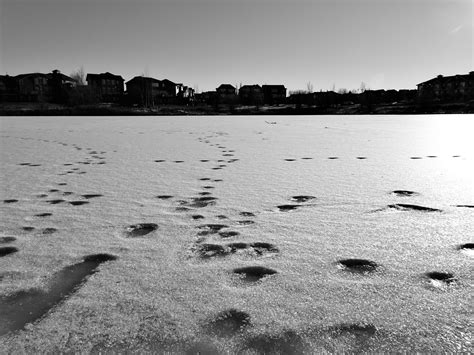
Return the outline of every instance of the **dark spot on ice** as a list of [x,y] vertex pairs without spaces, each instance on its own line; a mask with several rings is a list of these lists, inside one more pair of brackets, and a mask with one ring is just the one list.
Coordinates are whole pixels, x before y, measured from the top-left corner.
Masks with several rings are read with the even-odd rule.
[[38,198],[43,198],[49,196],[46,194],[40,194],[36,195]]
[[58,204],[64,202],[65,202],[65,200],[59,199],[56,199],[52,200],[45,201],[48,202],[50,204]]
[[74,206],[78,206],[82,205],[87,204],[90,202],[88,201],[70,201],[69,203]]
[[22,227],[22,230],[27,231],[31,231],[35,230],[35,228],[30,226],[29,226]]
[[3,202],[7,204],[11,203],[15,203],[19,201],[16,199],[5,199]]
[[95,198],[100,197],[101,197],[104,195],[98,194],[85,194],[81,196],[87,199]]
[[422,159],[422,157],[418,156],[414,156],[410,157],[410,159]]
[[102,253],[98,253],[100,254],[94,254],[84,257],[84,262],[90,262],[100,264],[109,261],[113,261],[117,260],[117,257],[113,255]]
[[215,244],[201,244],[198,249],[198,254],[199,252],[201,258],[205,258],[204,259],[213,257],[224,256],[228,254],[229,250],[225,247],[221,245]]
[[412,196],[417,195],[419,194],[413,191],[407,190],[395,190],[390,193],[397,195],[398,196]]
[[200,160],[200,162],[209,162],[209,160]]
[[310,157],[304,157],[300,159],[307,160],[311,160],[314,158]]
[[301,338],[297,333],[291,330],[289,330],[278,334],[265,334],[257,335],[251,338],[247,339],[238,353],[266,354],[297,355],[310,353],[308,343]]
[[139,224],[131,225],[126,228],[126,232],[129,237],[137,237],[146,235],[158,229],[158,225],[154,223],[143,223]]
[[246,249],[250,247],[248,243],[242,242],[233,242],[235,243],[230,243],[226,245],[229,247],[230,247],[232,252],[233,252],[237,251],[235,250]]
[[45,217],[50,216],[53,214],[51,213],[41,213],[34,215],[37,217]]
[[207,181],[212,179],[209,178],[201,178],[198,180],[203,181]]
[[233,270],[234,273],[240,275],[243,281],[251,283],[256,282],[263,278],[267,276],[272,275],[278,273],[275,270],[261,266],[249,266],[247,267],[237,268]]
[[250,325],[250,316],[245,312],[239,311],[234,309],[230,309],[220,313],[212,320],[205,327],[207,331],[219,336],[224,337],[231,336],[238,332],[241,332],[246,327]]
[[343,259],[338,261],[339,265],[341,265],[345,270],[358,273],[362,273],[375,272],[378,267],[377,263],[374,262],[369,260],[363,259]]
[[88,277],[97,271],[97,267],[102,263],[116,259],[116,257],[108,254],[96,254],[85,257],[83,262],[66,267],[53,275],[49,283],[47,291],[42,291],[34,289],[28,290],[23,290],[11,295],[0,297],[0,309],[2,309],[2,316],[0,319],[0,336],[22,329],[29,323],[32,323],[46,315],[51,309],[62,302],[80,288],[86,281]]
[[412,210],[416,211],[429,212],[442,212],[440,211],[442,210],[433,208],[416,205],[408,204],[392,204],[387,206],[390,208],[405,211]]
[[24,166],[28,166],[32,163],[20,163],[17,165]]
[[210,186],[208,185],[209,186],[205,186],[201,187],[204,189],[214,189],[215,187],[214,186]]
[[470,250],[474,249],[474,243],[464,243],[466,244],[462,244],[458,246],[458,249],[461,250]]
[[436,272],[429,272],[425,274],[427,277],[433,281],[444,282],[442,283],[448,284],[452,283],[456,281],[456,279],[452,273],[444,272],[438,272],[434,271]]
[[49,192],[52,193],[60,191],[57,189],[50,189]]
[[455,158],[459,158],[461,156],[459,155],[454,155],[451,157]]
[[67,185],[67,183],[58,183],[59,186],[63,186]]
[[217,233],[223,238],[228,238],[240,235],[240,233],[235,231],[224,231]]
[[223,168],[219,167],[213,167],[212,170],[220,170]]
[[288,158],[283,160],[287,161],[294,161],[297,159]]
[[7,236],[5,237],[0,237],[0,244],[5,244],[10,243],[16,241],[16,238],[15,237]]
[[426,157],[431,158],[435,158],[438,156],[434,155],[429,155]]
[[173,198],[173,196],[171,195],[157,195],[159,196],[155,196],[159,199],[164,199],[164,200]]
[[356,159],[363,160],[367,159],[367,158],[363,156],[359,156],[357,157],[356,158]]
[[456,205],[456,207],[467,208],[474,208],[474,205],[467,205],[463,204],[465,205]]
[[299,205],[292,205],[286,204],[288,205],[280,205],[276,207],[281,211],[285,211],[283,212],[294,210],[301,206]]
[[42,234],[48,235],[51,234],[55,233],[57,230],[56,228],[48,227],[49,228],[44,228],[42,232]]
[[279,252],[278,248],[272,244],[264,242],[254,242],[256,243],[251,243],[250,246],[254,249],[256,253],[260,255],[266,252],[270,252],[275,253]]
[[292,195],[291,200],[296,202],[303,203],[316,198],[317,197],[306,195],[296,195],[298,196],[293,196]]
[[185,161],[179,160],[177,160],[172,162],[176,163],[182,163]]
[[206,207],[211,205],[215,205],[217,198],[208,196],[203,196],[205,197],[201,197],[193,198],[191,203],[188,204],[188,206],[197,208],[201,208]]
[[244,212],[240,212],[239,215],[246,217],[255,217],[255,214],[251,212],[250,212],[242,211]]
[[224,180],[222,179],[215,179],[212,181],[217,182],[221,182]]
[[221,219],[228,219],[228,217],[224,215],[217,215],[216,218]]
[[0,257],[2,257],[18,252],[18,249],[15,247],[0,247]]
[[204,219],[205,217],[201,215],[192,215],[192,218],[195,220]]
[[211,192],[199,192],[198,194],[202,196],[206,196],[211,195]]
[[240,220],[235,223],[237,223],[241,225],[246,225],[255,224],[255,221],[251,220]]
[[330,156],[332,157],[328,157],[328,159],[332,160],[339,159],[339,158],[335,156]]

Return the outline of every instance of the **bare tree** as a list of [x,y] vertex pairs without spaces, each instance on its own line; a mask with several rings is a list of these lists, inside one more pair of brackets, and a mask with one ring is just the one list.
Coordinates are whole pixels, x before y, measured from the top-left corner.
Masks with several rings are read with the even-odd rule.
[[367,89],[365,82],[361,82],[360,87],[360,93],[362,93],[366,91]]
[[313,88],[314,88],[312,83],[311,82],[307,82],[306,87],[307,89],[307,93],[313,93]]
[[86,85],[86,77],[85,72],[83,66],[80,67],[80,68],[75,71],[72,72],[70,76],[72,79],[76,80],[78,86],[82,86]]

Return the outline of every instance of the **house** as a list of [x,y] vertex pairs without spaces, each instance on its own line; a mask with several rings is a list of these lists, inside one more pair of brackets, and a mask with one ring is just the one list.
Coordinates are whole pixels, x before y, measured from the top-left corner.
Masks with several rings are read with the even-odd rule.
[[263,104],[263,91],[261,86],[256,84],[254,85],[245,85],[240,88],[239,93],[240,102],[243,104],[248,105],[259,105]]
[[112,74],[109,72],[97,74],[88,73],[86,77],[87,84],[91,89],[91,90],[100,102],[116,102],[120,101],[124,93],[124,80],[121,76]]
[[30,73],[18,75],[14,77],[18,84],[18,89],[19,99],[23,101],[38,102],[65,102],[69,90],[76,86],[76,81],[68,76],[64,75],[58,70],[53,70],[52,73],[45,74],[43,73]]
[[455,102],[468,102],[474,99],[474,71],[472,71],[468,74],[448,76],[438,75],[437,77],[421,83],[417,85],[417,96],[420,101]]
[[147,107],[152,107],[159,103],[162,92],[162,88],[161,81],[157,79],[149,77],[137,76],[126,82],[127,92],[128,99],[130,103],[137,104]]
[[187,103],[192,102],[194,101],[195,91],[195,90],[187,86],[181,86],[178,95],[179,100],[183,103]]
[[176,103],[178,94],[180,94],[182,90],[184,84],[176,83],[168,79],[165,79],[160,81],[159,100],[160,103]]
[[270,105],[281,104],[286,102],[286,87],[283,85],[263,85],[262,88],[263,93],[264,101],[265,104]]
[[47,102],[50,98],[50,87],[48,84],[49,78],[49,74],[39,73],[27,73],[15,76],[15,80],[17,81],[19,98],[21,101],[36,102]]
[[17,80],[13,77],[8,75],[0,75],[0,102],[13,102],[18,101],[19,97],[18,88],[18,84]]
[[238,97],[236,93],[236,88],[233,86],[229,84],[222,84],[217,88],[216,89],[218,102],[220,103],[224,103],[229,104],[235,103],[238,101]]

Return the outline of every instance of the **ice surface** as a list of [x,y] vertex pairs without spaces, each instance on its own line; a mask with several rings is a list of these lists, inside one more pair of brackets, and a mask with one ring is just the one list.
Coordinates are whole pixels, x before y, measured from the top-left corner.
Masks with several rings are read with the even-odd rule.
[[[24,330],[0,337],[0,348],[17,352],[156,350],[175,352],[200,350],[226,352],[275,350],[275,346],[294,352],[393,351],[469,351],[470,298],[472,293],[472,250],[459,247],[474,240],[474,206],[474,119],[473,115],[443,116],[386,116],[276,117],[270,126],[263,117],[1,117],[1,160],[0,237],[15,237],[2,247],[15,248],[19,251],[0,257],[0,297],[34,289],[43,294],[59,271],[88,254],[111,253],[119,259],[103,265],[74,295]],[[228,309],[247,315],[245,328],[220,338],[206,326]],[[279,271],[249,285],[235,281],[234,269]],[[339,264],[339,260],[363,259],[378,265],[374,272],[352,272]],[[130,238],[127,233],[131,226],[157,224],[157,228]],[[457,281],[447,284],[426,277],[432,272],[450,273]],[[392,208],[388,206],[420,206],[441,210],[437,212],[414,208]]]

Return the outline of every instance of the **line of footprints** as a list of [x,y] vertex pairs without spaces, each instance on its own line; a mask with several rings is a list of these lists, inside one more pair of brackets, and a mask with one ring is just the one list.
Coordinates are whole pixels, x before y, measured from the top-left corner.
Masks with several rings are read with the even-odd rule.
[[[196,238],[189,251],[199,260],[206,261],[233,255],[255,258],[266,256],[270,257],[278,255],[280,251],[276,245],[264,241],[246,242],[235,240],[241,234],[237,231],[232,230],[229,225],[218,223],[201,223],[196,226]],[[285,350],[289,353],[298,353],[307,350],[307,345],[303,338],[291,330],[278,334],[266,334],[248,338],[243,345],[243,350],[254,350],[266,352]],[[251,316],[245,311],[232,308],[222,311],[210,318],[203,327],[206,333],[222,337],[227,337],[241,334],[251,326]],[[174,196],[162,194],[155,197],[162,200],[172,200],[176,203],[175,211],[188,212],[193,220],[202,222],[207,218],[196,210],[214,205],[219,201],[209,190],[215,189],[213,185],[204,185],[196,197],[174,200]],[[260,265],[254,265],[232,269],[237,286],[258,286],[267,278],[277,275],[279,271]],[[335,325],[324,330],[333,336],[354,336],[360,339],[373,336],[378,330],[374,325],[365,323],[351,323]],[[345,273],[367,276],[381,269],[380,264],[371,260],[353,258],[339,260],[334,264]],[[446,289],[458,283],[458,279],[450,272],[428,271],[424,276],[434,287]],[[289,203],[276,206],[276,211],[287,212],[316,205],[316,196],[298,195],[289,198]],[[234,158],[234,150],[228,150],[224,145],[212,143],[213,138],[220,137],[222,133],[197,139],[201,142],[220,149],[223,156],[232,160],[216,160],[220,164],[210,169],[217,170],[225,168],[224,162],[231,163],[239,160]],[[404,203],[395,203],[375,211],[390,209],[401,211],[434,212],[443,212],[439,209]],[[142,223],[129,226],[127,232],[129,237],[140,237],[153,232],[159,228],[155,223]],[[236,224],[240,226],[249,226],[255,223],[256,213],[241,211]],[[203,352],[216,350],[206,343],[196,343],[186,350],[192,352]],[[417,196],[417,192],[405,190],[394,190],[389,193],[401,197]],[[474,243],[467,243],[455,247],[462,251],[472,251]],[[206,183],[223,181],[220,179],[200,178],[199,181]],[[226,215],[216,215],[216,219],[229,220]],[[473,208],[474,205],[455,205],[459,207]],[[156,163],[166,163],[165,159],[157,159]],[[200,160],[205,163],[211,160]],[[173,161],[178,164],[184,161]]]

